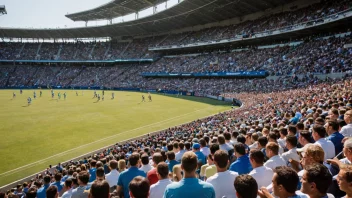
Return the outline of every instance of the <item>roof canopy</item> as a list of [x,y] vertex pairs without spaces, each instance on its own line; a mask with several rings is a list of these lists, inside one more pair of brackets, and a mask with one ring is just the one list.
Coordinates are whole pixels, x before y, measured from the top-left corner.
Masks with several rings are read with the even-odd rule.
[[0,28],[0,37],[25,38],[89,38],[110,37],[123,36],[150,35],[156,33],[166,32],[182,28],[222,21],[228,19],[246,15],[282,5],[294,1],[292,0],[186,0],[168,9],[147,17],[127,22],[95,27],[68,28],[64,29],[30,29]]

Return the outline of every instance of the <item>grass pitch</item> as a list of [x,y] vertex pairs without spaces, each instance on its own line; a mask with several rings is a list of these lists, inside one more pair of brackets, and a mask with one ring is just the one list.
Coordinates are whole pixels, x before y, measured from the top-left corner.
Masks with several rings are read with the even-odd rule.
[[[55,99],[51,98],[50,90],[43,90],[43,95],[39,98],[39,90],[27,90],[20,94],[18,90],[1,90],[0,95],[0,155],[2,159],[0,166],[0,186],[7,184],[43,170],[50,164],[55,165],[59,162],[65,161],[94,150],[143,134],[167,128],[230,109],[229,104],[214,100],[187,96],[178,97],[152,94],[153,101],[149,103],[146,93],[146,102],[141,102],[142,93],[130,92],[115,92],[115,100],[110,99],[112,91],[105,91],[105,100],[97,102],[92,90],[78,91],[79,96],[76,96],[76,91],[70,90],[55,90]],[[33,104],[27,107],[27,99],[30,95]],[[56,99],[59,91],[62,95],[61,100]],[[37,100],[33,98],[33,91],[37,92]],[[63,92],[67,92],[67,99],[63,99]],[[16,92],[16,98],[12,99],[12,92]],[[102,91],[97,91],[100,95]]]

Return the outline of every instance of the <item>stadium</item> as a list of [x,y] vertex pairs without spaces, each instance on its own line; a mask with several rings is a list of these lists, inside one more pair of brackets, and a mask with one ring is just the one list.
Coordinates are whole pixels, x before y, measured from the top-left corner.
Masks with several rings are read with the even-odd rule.
[[0,198],[57,198],[164,197],[254,198],[259,197],[352,197],[352,77],[352,0],[112,0],[93,7],[60,16],[71,22],[84,24],[76,27],[46,28],[2,27],[1,17],[11,17],[12,7],[0,4],[0,155],[3,160],[0,166]]

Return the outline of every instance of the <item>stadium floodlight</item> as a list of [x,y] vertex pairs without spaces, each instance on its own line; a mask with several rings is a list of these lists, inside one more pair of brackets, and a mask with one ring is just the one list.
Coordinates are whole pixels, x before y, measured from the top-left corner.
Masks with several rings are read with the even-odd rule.
[[7,13],[5,6],[6,5],[0,5],[0,15],[8,14]]

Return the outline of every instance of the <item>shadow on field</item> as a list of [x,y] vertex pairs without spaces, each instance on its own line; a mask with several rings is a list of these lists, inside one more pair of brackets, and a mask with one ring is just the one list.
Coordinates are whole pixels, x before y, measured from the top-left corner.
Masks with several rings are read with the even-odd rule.
[[161,94],[156,94],[162,96],[169,97],[177,99],[190,100],[188,101],[204,103],[216,106],[230,105],[229,106],[232,104],[229,102],[221,101],[213,99],[203,97],[189,96],[183,96],[171,95],[165,94],[167,95]]
[[21,107],[30,107],[27,105],[23,106]]

